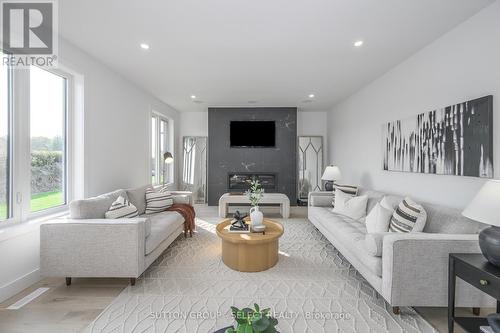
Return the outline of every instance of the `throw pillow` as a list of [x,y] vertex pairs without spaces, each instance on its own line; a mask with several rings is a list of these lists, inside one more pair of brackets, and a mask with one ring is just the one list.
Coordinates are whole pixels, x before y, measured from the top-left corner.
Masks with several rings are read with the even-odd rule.
[[393,210],[392,211],[396,210],[396,209],[401,201],[401,198],[394,196],[384,196],[382,200],[380,202],[381,206],[389,210]]
[[354,197],[341,191],[336,192],[335,205],[332,211],[339,214],[347,216],[355,220],[358,220],[366,216],[366,208],[368,200],[368,196],[364,195],[362,196]]
[[369,255],[377,257],[381,257],[383,252],[383,240],[385,235],[390,234],[389,232],[385,232],[381,233],[377,233],[367,234],[365,237],[364,246],[366,250]]
[[332,201],[332,206],[335,206],[335,194],[339,191],[348,194],[352,197],[352,196],[356,196],[358,193],[358,188],[357,186],[345,185],[335,185],[334,187]]
[[123,197],[119,196],[112,204],[108,210],[105,214],[105,218],[108,219],[133,218],[138,216],[138,211],[136,207]]
[[394,212],[391,219],[390,226],[390,231],[393,232],[405,233],[414,232],[420,232],[424,229],[427,217],[427,214],[423,207],[415,202],[410,198],[406,197],[398,206]]
[[157,192],[152,189],[148,189],[146,192],[146,207],[145,214],[151,214],[158,213],[164,211],[170,207],[173,203],[173,198],[171,194],[165,193]]
[[368,233],[375,233],[386,232],[389,230],[389,226],[391,219],[392,215],[394,211],[393,209],[389,210],[382,206],[381,203],[376,203],[375,207],[370,211],[366,218],[366,228]]

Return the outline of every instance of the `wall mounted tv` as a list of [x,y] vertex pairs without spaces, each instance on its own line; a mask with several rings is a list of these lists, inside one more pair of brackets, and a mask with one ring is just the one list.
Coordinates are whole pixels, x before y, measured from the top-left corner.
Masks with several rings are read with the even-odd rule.
[[275,121],[230,121],[230,147],[257,148],[275,147]]

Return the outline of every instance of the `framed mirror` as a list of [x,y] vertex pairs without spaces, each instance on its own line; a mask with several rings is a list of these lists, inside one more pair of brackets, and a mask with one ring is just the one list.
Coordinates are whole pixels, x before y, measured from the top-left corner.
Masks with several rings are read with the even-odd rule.
[[207,202],[207,195],[206,191],[207,187],[207,147],[208,137],[189,136],[185,136],[183,139],[183,156],[182,171],[181,190],[190,191],[193,193],[193,199],[194,203],[203,204]]
[[323,136],[298,136],[298,203],[301,204],[307,203],[308,194],[312,191],[322,191],[322,183],[321,178],[324,166],[323,159]]

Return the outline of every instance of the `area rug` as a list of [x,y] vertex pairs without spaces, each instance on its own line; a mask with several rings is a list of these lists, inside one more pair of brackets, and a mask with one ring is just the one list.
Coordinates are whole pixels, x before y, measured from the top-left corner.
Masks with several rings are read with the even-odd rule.
[[391,308],[316,229],[306,218],[277,219],[285,226],[285,232],[280,241],[279,261],[276,266],[266,271],[257,273],[240,273],[227,268],[221,260],[221,249],[220,240],[214,231],[218,218],[197,218],[197,233],[191,238],[178,238],[139,279],[134,287],[128,286],[95,320],[85,332],[165,332],[210,333],[233,324],[230,307],[247,307],[257,303],[262,307],[269,307],[279,322],[277,329],[282,333],[383,332],[436,332],[433,327],[411,308],[402,308],[400,316],[392,314]]

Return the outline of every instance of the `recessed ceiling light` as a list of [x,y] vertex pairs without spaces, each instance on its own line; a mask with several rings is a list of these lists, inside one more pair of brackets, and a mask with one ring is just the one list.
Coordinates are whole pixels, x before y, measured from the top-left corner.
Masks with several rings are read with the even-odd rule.
[[192,99],[196,99],[196,95],[191,95],[190,98]]
[[309,98],[313,98],[316,96],[313,94],[309,94],[308,96]]
[[354,45],[356,47],[360,47],[362,46],[364,42],[361,40],[359,40],[355,42]]
[[145,50],[149,50],[150,46],[149,45],[145,43],[141,43],[140,46],[141,48]]

